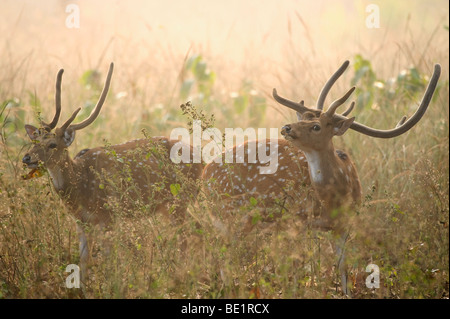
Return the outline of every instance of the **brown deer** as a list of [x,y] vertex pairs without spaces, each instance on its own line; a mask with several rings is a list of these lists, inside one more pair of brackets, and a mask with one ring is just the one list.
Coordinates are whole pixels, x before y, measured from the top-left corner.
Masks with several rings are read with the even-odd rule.
[[[178,222],[183,219],[189,196],[196,196],[196,191],[183,191],[184,182],[199,179],[203,168],[203,164],[174,164],[169,157],[171,147],[180,142],[162,137],[143,138],[116,145],[83,150],[71,160],[68,150],[75,138],[75,133],[91,124],[97,118],[106,98],[110,84],[113,71],[113,63],[111,63],[104,87],[97,104],[88,118],[77,124],[72,124],[80,109],[79,107],[62,126],[56,128],[61,111],[61,85],[63,70],[59,71],[57,75],[55,100],[57,109],[51,123],[41,122],[40,128],[25,124],[26,131],[34,145],[21,161],[31,170],[29,177],[33,176],[43,169],[48,171],[55,189],[62,198],[72,214],[80,223],[76,223],[80,239],[80,266],[82,283],[86,278],[87,263],[89,255],[88,243],[83,225],[97,225],[105,229],[114,218],[114,210],[129,213],[140,203],[147,204],[154,211],[170,211],[173,218]],[[172,194],[170,188],[171,184],[178,184],[181,188],[176,194]]]
[[[327,95],[333,85],[350,64],[347,60],[328,81],[322,90],[315,108],[306,107],[303,101],[297,103],[281,97],[273,89],[273,96],[277,102],[297,111],[298,122],[283,126],[281,133],[287,140],[268,140],[250,141],[229,150],[236,157],[239,150],[245,149],[244,164],[236,163],[226,165],[213,162],[207,165],[204,169],[202,177],[214,191],[222,195],[231,206],[245,204],[251,196],[260,199],[266,207],[280,202],[280,198],[287,202],[291,202],[289,206],[301,216],[312,216],[311,226],[327,230],[333,230],[337,238],[336,249],[343,293],[350,295],[345,274],[344,253],[344,246],[347,235],[346,225],[341,223],[340,216],[356,207],[360,203],[362,194],[360,181],[355,166],[347,154],[334,148],[331,138],[343,135],[349,128],[366,135],[381,138],[391,138],[401,135],[413,127],[423,116],[431,100],[439,78],[441,69],[439,64],[435,65],[434,71],[421,103],[414,115],[407,120],[404,116],[394,129],[382,130],[371,128],[356,122],[354,117],[350,118],[345,117],[353,110],[354,103],[342,114],[336,114],[336,109],[347,100],[354,90],[353,87],[341,98],[333,102],[325,113],[323,107]],[[248,151],[254,143],[262,144],[267,151],[278,157],[277,169],[267,174],[262,174],[257,170],[266,165],[258,159],[254,164],[249,162]],[[290,182],[292,187],[286,187]],[[312,194],[308,191],[308,184]],[[250,230],[249,226],[243,229]]]

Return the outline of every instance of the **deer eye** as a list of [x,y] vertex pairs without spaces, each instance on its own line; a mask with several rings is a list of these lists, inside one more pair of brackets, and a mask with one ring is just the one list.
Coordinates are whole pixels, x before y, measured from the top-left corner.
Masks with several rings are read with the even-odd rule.
[[320,131],[321,127],[320,126],[316,124],[317,125],[312,126],[312,130],[316,131]]
[[57,144],[55,143],[50,143],[48,147],[51,149],[53,149],[57,147]]

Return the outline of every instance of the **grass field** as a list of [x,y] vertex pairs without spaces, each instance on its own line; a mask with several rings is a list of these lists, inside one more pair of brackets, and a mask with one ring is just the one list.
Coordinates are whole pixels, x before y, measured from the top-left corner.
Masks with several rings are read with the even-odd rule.
[[[142,130],[156,136],[169,136],[172,128],[187,127],[192,119],[182,113],[179,105],[189,101],[208,118],[214,115],[214,126],[223,132],[226,127],[279,128],[296,120],[294,112],[278,105],[270,95],[274,86],[282,96],[314,105],[323,84],[344,60],[350,60],[351,66],[331,91],[327,102],[341,96],[352,84],[357,86],[355,115],[358,122],[384,129],[394,127],[403,115],[412,115],[421,99],[436,62],[442,64],[442,74],[432,103],[423,118],[411,131],[397,138],[386,140],[371,138],[352,131],[335,140],[335,145],[351,154],[359,172],[364,194],[363,206],[347,218],[352,233],[346,246],[353,298],[449,298],[449,28],[449,5],[447,1],[378,1],[380,28],[368,28],[366,22],[370,1],[227,1],[222,3],[210,1],[76,1],[80,15],[79,28],[69,28],[66,23],[68,1],[7,1],[0,2],[0,199],[0,298],[342,298],[332,252],[332,236],[325,232],[301,231],[293,225],[295,217],[287,214],[277,224],[259,225],[246,238],[220,233],[211,216],[213,202],[201,192],[198,201],[189,203],[187,218],[182,226],[173,226],[160,216],[138,208],[133,218],[119,216],[108,235],[114,247],[108,257],[100,252],[101,234],[92,233],[94,241],[91,281],[83,297],[79,290],[65,288],[66,265],[79,263],[77,224],[52,187],[49,175],[23,182],[21,175],[27,172],[20,161],[30,146],[23,124],[38,124],[38,114],[48,121],[54,113],[54,84],[57,71],[64,67],[62,122],[78,107],[84,107],[76,120],[81,120],[90,113],[100,92],[110,62],[115,61],[115,71],[107,100],[98,119],[79,134],[70,149],[72,155],[85,148],[118,143],[144,136]],[[378,290],[365,287],[366,265],[379,265],[381,286]],[[187,250],[181,255],[177,239],[182,231],[188,238]]]

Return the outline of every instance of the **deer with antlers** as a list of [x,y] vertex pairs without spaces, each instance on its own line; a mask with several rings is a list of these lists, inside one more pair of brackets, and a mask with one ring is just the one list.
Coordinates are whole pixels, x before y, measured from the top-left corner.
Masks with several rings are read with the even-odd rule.
[[[68,148],[74,141],[76,132],[90,125],[97,117],[105,101],[110,85],[114,65],[111,63],[103,90],[97,104],[88,118],[78,124],[72,124],[81,108],[78,108],[62,126],[56,128],[61,112],[61,85],[63,72],[62,68],[57,74],[55,99],[56,111],[52,121],[48,123],[42,121],[39,128],[29,125],[25,125],[26,132],[34,145],[21,161],[31,170],[29,177],[33,176],[43,168],[47,169],[55,189],[62,198],[72,214],[80,223],[76,223],[80,239],[80,266],[82,283],[87,278],[86,273],[89,254],[88,243],[83,225],[98,225],[105,228],[113,221],[115,211],[130,212],[141,202],[154,211],[170,211],[176,222],[182,220],[188,203],[188,196],[196,196],[196,191],[183,191],[183,185],[187,180],[191,181],[200,178],[203,164],[188,163],[174,164],[169,157],[171,147],[180,142],[161,137],[145,138],[107,147],[98,147],[81,151],[74,159],[70,158]],[[172,193],[169,187],[174,184],[182,186],[178,192]]]
[[[354,101],[343,114],[336,114],[336,110],[349,98],[355,88],[351,88],[345,95],[331,104],[327,111],[323,111],[324,102],[328,93],[335,82],[344,72],[349,64],[347,60],[325,84],[319,96],[316,107],[306,107],[303,101],[297,103],[281,97],[273,90],[274,99],[281,104],[297,111],[298,122],[283,126],[281,133],[286,140],[267,140],[249,141],[230,150],[234,156],[244,149],[245,157],[243,164],[238,163],[227,165],[213,162],[205,166],[202,177],[210,186],[211,190],[223,195],[224,199],[234,205],[241,205],[251,197],[262,199],[265,206],[275,203],[274,199],[283,199],[291,204],[290,208],[296,211],[301,217],[312,216],[311,225],[316,228],[335,231],[336,239],[337,266],[341,276],[342,291],[346,294],[350,294],[345,271],[344,246],[348,233],[346,225],[341,223],[342,215],[356,207],[360,203],[362,195],[361,185],[356,168],[348,154],[334,148],[332,140],[334,136],[342,136],[349,128],[368,136],[380,138],[392,138],[400,135],[411,129],[423,116],[430,102],[437,85],[441,70],[440,65],[436,64],[424,96],[416,112],[408,120],[404,116],[394,129],[386,130],[375,129],[356,122],[354,117],[347,117],[354,107]],[[253,163],[248,162],[251,143],[265,144],[267,151],[272,150],[272,155],[278,156],[277,169],[267,175],[257,171],[266,164],[258,160]],[[293,187],[286,187],[290,182]],[[313,190],[312,195],[307,189]]]

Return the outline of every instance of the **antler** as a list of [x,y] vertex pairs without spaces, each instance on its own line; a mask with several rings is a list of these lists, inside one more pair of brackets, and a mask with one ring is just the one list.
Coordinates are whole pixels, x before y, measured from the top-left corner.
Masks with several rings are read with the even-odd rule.
[[75,130],[79,130],[91,124],[98,116],[106,98],[109,89],[113,71],[114,67],[114,63],[111,63],[109,69],[103,90],[99,99],[94,109],[91,113],[89,117],[83,121],[77,124],[70,124],[75,118],[77,114],[80,110],[80,108],[75,111],[69,119],[69,120],[65,122],[62,128],[66,129],[70,127],[71,129]]
[[299,103],[294,102],[289,100],[282,97],[277,94],[277,91],[274,87],[273,92],[273,96],[275,100],[279,103],[292,109],[300,113],[301,114],[307,111],[310,111],[310,109],[304,106],[304,102],[302,101]]
[[352,111],[354,109],[355,103],[353,100],[350,105],[347,109],[347,110],[342,113],[341,115],[344,116],[348,116]]
[[325,100],[331,88],[337,80],[345,71],[349,65],[349,61],[347,59],[341,66],[330,78],[322,89],[319,95],[319,97],[317,103],[317,109],[323,110]]
[[61,89],[62,77],[64,70],[65,69],[60,69],[57,75],[55,95],[55,107],[56,109],[55,114],[53,120],[49,123],[47,123],[43,121],[41,121],[41,125],[45,127],[47,127],[51,130],[55,128],[58,122],[60,116],[61,110]]
[[355,89],[355,87],[352,87],[344,96],[339,99],[338,99],[332,103],[325,114],[328,116],[332,116],[334,115],[337,108],[341,105],[348,99]]
[[62,130],[65,131],[73,121],[76,117],[77,115],[81,110],[81,108],[79,108],[75,110],[71,116],[61,127]]
[[[316,109],[323,110],[324,102],[330,90],[339,77],[343,74],[349,65],[349,61],[347,59],[339,68],[330,78],[324,86],[321,91],[318,100]],[[273,96],[277,102],[290,108],[300,113],[301,114],[307,111],[311,111],[311,109],[305,107],[303,101],[296,103],[292,101],[286,99],[278,95],[276,89],[273,89]],[[330,114],[334,114],[336,108],[344,103],[348,98],[354,90],[356,88],[352,87],[344,96],[337,100],[332,103],[327,113]],[[343,114],[348,115],[353,108],[352,104]],[[330,109],[335,109],[331,112]]]
[[[383,130],[372,128],[354,121],[350,128],[356,131],[369,136],[380,138],[390,138],[398,136],[404,133],[410,129],[421,119],[428,107],[437,85],[437,83],[441,73],[441,68],[440,64],[435,64],[434,71],[420,105],[414,114],[407,121],[405,116],[400,120],[394,129]],[[345,120],[347,115],[351,112],[354,106],[354,101],[350,106],[342,115],[335,114],[337,107],[343,104],[349,97],[355,88],[353,86],[344,96],[332,103],[326,113],[327,115],[339,120]],[[317,107],[323,107],[323,103],[328,92],[337,79],[348,66],[347,60],[332,77],[331,77],[322,90],[318,102]],[[303,113],[307,111],[314,111],[316,110],[305,107],[303,103],[296,103],[281,97],[277,93],[275,89],[273,91],[273,95],[276,101],[300,113]]]
[[[349,127],[352,129],[366,135],[379,138],[390,138],[398,136],[404,133],[413,127],[422,117],[426,111],[430,103],[438,82],[441,72],[441,68],[440,64],[435,64],[433,74],[427,87],[426,91],[422,100],[418,108],[414,114],[406,121],[406,117],[402,118],[394,129],[386,130],[381,130],[372,128],[356,122],[355,122]],[[333,115],[340,119],[345,119],[345,117],[338,115]]]
[[[306,112],[319,112],[318,114],[322,111],[317,109],[312,109],[305,106],[303,100],[299,103],[294,102],[278,95],[276,90],[274,87],[273,92],[273,96],[275,100],[279,103],[292,109],[302,114]],[[337,108],[341,105],[348,99],[355,89],[353,86],[346,94],[332,103],[326,113],[330,116],[334,114]],[[348,115],[352,110],[354,106],[354,101],[343,114]]]

